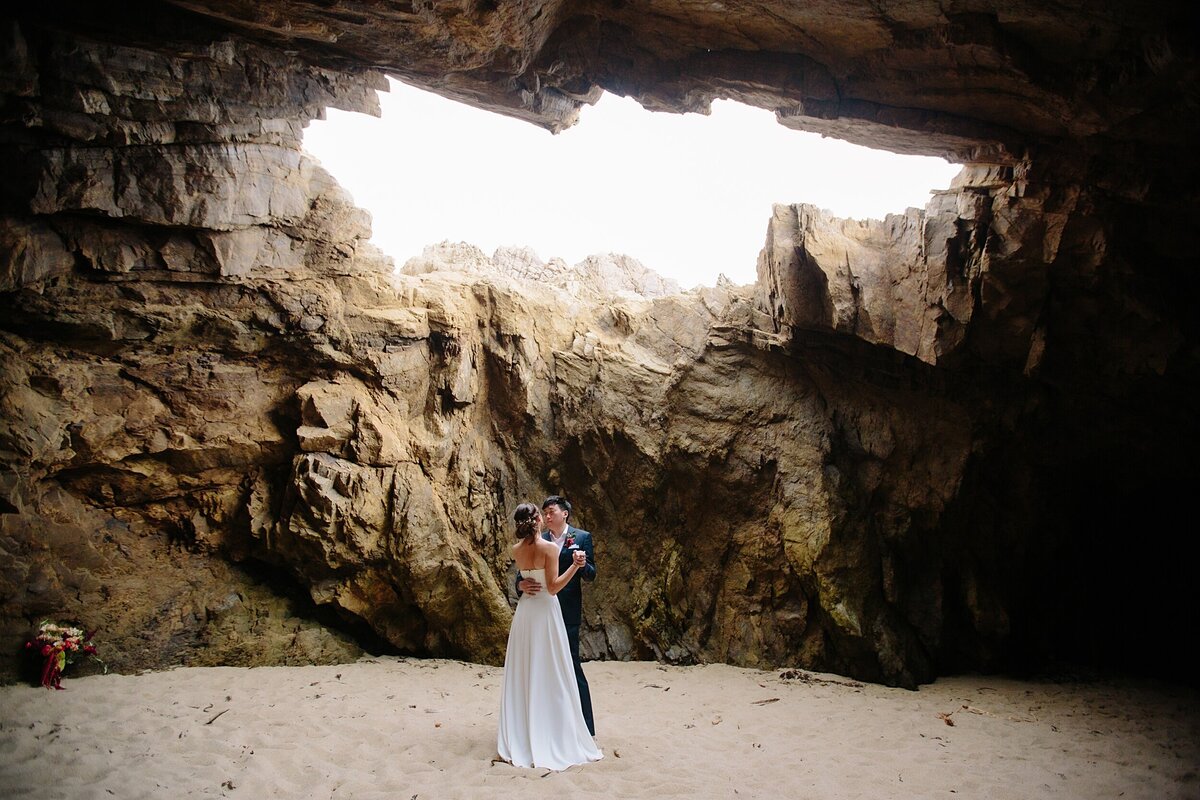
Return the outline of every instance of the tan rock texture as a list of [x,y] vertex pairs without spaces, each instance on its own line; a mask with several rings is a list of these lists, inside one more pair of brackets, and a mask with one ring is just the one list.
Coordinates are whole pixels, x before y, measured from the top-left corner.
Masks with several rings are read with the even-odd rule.
[[[560,491],[577,503],[576,523],[595,533],[601,578],[587,590],[583,644],[585,656],[799,666],[907,686],[959,669],[1037,668],[1061,659],[1177,677],[1190,605],[1183,532],[1167,515],[1195,480],[1197,341],[1195,323],[1196,50],[1175,6],[985,4],[954,14],[943,5],[646,3],[189,3],[132,3],[122,15],[82,3],[4,13],[0,37],[0,539],[0,633],[4,676],[18,675],[20,638],[43,616],[74,618],[93,628],[113,668],[332,662],[372,649],[500,662],[514,598],[508,549],[514,505]],[[956,185],[923,208],[868,222],[832,219],[807,206],[778,206],[767,221],[757,284],[680,292],[629,258],[605,254],[573,267],[515,248],[488,256],[466,245],[435,246],[400,272],[369,242],[370,219],[298,145],[302,126],[331,106],[375,113],[384,72],[557,131],[604,88],[658,110],[703,110],[717,96],[775,109],[781,123],[907,152],[951,155],[968,163]]]

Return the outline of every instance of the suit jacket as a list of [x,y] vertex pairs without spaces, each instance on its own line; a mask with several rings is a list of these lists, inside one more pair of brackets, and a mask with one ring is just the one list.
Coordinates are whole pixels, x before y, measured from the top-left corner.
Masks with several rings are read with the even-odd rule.
[[[564,541],[564,545],[559,554],[559,573],[561,574],[569,568],[573,559],[572,552],[566,544],[566,539],[573,537],[576,545],[585,552],[587,559],[585,566],[579,569],[565,587],[556,594],[559,599],[565,626],[570,627],[577,627],[581,625],[582,613],[582,580],[593,581],[596,575],[596,568],[592,535],[588,532],[574,527],[568,524]],[[519,585],[521,578],[519,570],[516,575],[517,593],[521,595]],[[551,534],[547,531],[543,533],[543,539],[552,540]]]
[[565,587],[556,594],[559,599],[564,620],[566,626],[580,626],[582,617],[582,580],[595,580],[596,569],[592,536],[589,532],[568,525],[563,546],[559,555],[559,573],[561,574],[569,568],[573,559],[572,552],[564,542],[573,537],[576,545],[586,553],[587,563],[579,569]]

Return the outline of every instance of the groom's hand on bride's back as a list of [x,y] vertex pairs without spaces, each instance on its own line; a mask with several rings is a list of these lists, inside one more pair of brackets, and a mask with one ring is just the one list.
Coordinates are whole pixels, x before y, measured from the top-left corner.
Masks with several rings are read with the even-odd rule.
[[543,588],[541,583],[531,578],[523,578],[518,582],[517,586],[520,593],[534,595],[540,592]]

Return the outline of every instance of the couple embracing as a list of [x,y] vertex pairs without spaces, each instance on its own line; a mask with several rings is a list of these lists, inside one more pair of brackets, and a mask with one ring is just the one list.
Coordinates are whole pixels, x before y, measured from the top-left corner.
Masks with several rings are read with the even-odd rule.
[[590,691],[579,661],[579,633],[582,605],[581,579],[593,580],[596,572],[591,534],[570,525],[571,504],[557,494],[544,500],[542,508],[523,502],[514,513],[518,543],[511,550],[519,571],[517,588],[521,596],[511,624],[505,662],[497,747],[500,758],[517,766],[559,769],[603,758],[592,738],[594,731]]

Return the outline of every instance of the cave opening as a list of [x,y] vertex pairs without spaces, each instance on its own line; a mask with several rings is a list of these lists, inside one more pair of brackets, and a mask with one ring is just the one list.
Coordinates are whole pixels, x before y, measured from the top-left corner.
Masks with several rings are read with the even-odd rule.
[[438,241],[468,242],[490,256],[497,247],[530,247],[543,262],[559,257],[572,265],[595,253],[627,254],[684,289],[715,285],[720,274],[741,285],[756,281],[756,262],[774,203],[808,203],[848,219],[880,219],[911,207],[924,208],[932,192],[947,189],[962,167],[936,157],[903,155],[782,127],[771,112],[731,101],[715,100],[710,115],[650,112],[633,100],[606,93],[594,106],[585,106],[576,125],[556,135],[525,122],[459,103],[392,79],[389,92],[380,94],[381,118],[332,109],[305,129],[304,145],[373,218],[372,240],[401,266]]

